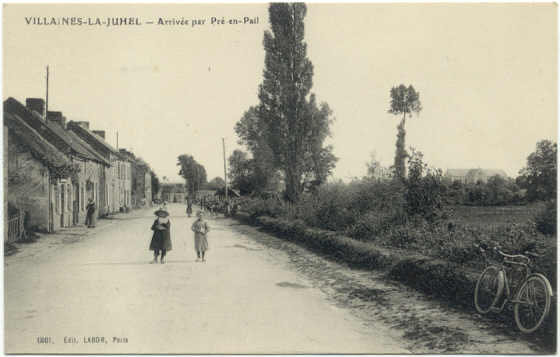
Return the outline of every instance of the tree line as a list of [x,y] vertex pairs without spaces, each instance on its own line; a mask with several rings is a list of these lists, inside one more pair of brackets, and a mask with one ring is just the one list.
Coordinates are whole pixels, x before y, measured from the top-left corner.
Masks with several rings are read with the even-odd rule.
[[[304,20],[307,10],[305,3],[275,3],[269,5],[270,30],[264,32],[263,43],[265,54],[263,78],[258,91],[258,103],[248,108],[236,124],[234,129],[244,150],[234,150],[229,159],[229,177],[232,188],[239,190],[242,195],[257,195],[272,191],[283,191],[285,200],[296,203],[304,192],[316,192],[332,172],[338,159],[334,156],[332,146],[326,144],[334,118],[332,110],[326,102],[319,103],[313,90],[313,65],[307,56],[307,45],[304,39]],[[421,153],[411,148],[409,153],[406,148],[406,120],[423,111],[419,93],[412,85],[399,84],[390,89],[390,100],[388,112],[398,119],[394,161],[390,169],[390,178],[405,184],[408,189],[410,202],[422,198],[428,200],[425,192],[418,191],[420,187],[429,188],[429,195],[440,197],[443,203],[450,203],[485,205],[519,203],[527,201],[544,200],[556,197],[556,144],[546,140],[539,142],[536,151],[528,157],[527,165],[515,180],[501,177],[492,177],[486,183],[465,184],[445,181],[440,170],[431,169],[425,164]],[[191,156],[183,155],[179,158],[182,176],[188,180],[189,192],[197,190],[206,183],[206,171]],[[208,187],[223,187],[223,180],[215,178]],[[375,171],[376,167],[372,166],[368,170]]]

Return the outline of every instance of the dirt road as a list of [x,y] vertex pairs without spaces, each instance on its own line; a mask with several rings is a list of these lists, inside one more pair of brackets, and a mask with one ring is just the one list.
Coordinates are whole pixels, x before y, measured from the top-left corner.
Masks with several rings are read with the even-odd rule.
[[196,263],[190,226],[194,219],[185,217],[183,206],[171,206],[171,234],[173,245],[166,264],[149,264],[152,255],[147,249],[151,234],[152,210],[139,211],[110,220],[101,220],[97,229],[76,228],[60,234],[46,235],[35,243],[23,246],[19,253],[5,258],[5,352],[12,353],[410,353],[511,353],[522,354],[539,352],[538,347],[502,334],[469,314],[451,310],[397,284],[388,283],[376,273],[355,271],[317,256],[299,247],[224,218],[211,218],[210,249],[206,263]]

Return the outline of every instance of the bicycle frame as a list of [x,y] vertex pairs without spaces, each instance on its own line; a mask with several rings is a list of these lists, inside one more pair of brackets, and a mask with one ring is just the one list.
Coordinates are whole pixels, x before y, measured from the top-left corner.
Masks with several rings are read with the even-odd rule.
[[[529,277],[530,273],[530,269],[527,263],[518,262],[507,258],[505,258],[503,264],[493,264],[504,276],[504,288],[505,296],[501,305],[497,307],[494,305],[497,301],[494,302],[491,308],[491,311],[498,312],[502,312],[505,307],[507,303],[526,303],[522,301],[518,301],[514,298],[517,294],[524,281]],[[511,291],[511,277],[507,274],[506,265],[515,266],[519,266],[523,268],[525,273],[523,278],[519,279],[520,281],[515,291]]]

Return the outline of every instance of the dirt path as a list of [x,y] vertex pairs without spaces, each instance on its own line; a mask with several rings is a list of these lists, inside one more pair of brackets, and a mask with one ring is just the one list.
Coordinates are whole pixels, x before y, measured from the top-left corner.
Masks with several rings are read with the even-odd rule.
[[400,330],[392,328],[381,319],[365,322],[344,306],[337,306],[316,280],[325,278],[298,271],[291,254],[259,242],[233,228],[234,221],[217,219],[211,221],[210,250],[207,263],[196,263],[190,227],[194,219],[185,217],[182,206],[171,206],[171,232],[174,248],[169,254],[167,264],[149,264],[151,253],[147,250],[153,216],[151,210],[139,211],[110,220],[102,220],[96,229],[75,228],[61,234],[45,236],[33,244],[22,246],[17,254],[5,258],[5,351],[9,353],[315,353],[410,353],[408,341],[400,336]]
[[260,244],[258,249],[263,249],[278,259],[281,255],[285,257],[285,267],[311,282],[311,287],[321,290],[332,304],[349,312],[362,322],[373,338],[377,329],[388,330],[393,337],[402,341],[403,345],[412,353],[497,354],[519,354],[552,353],[537,342],[529,342],[515,328],[504,323],[490,322],[472,312],[461,311],[429,298],[401,284],[389,281],[379,272],[356,270],[311,253],[302,246],[276,238],[257,229],[231,220],[221,219],[219,224],[225,229],[230,228],[243,239]]

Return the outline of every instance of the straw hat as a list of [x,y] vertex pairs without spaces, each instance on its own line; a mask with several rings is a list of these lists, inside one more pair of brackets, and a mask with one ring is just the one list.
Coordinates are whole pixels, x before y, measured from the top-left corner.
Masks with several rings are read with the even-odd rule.
[[154,214],[159,217],[164,217],[164,218],[169,216],[169,214],[166,209],[161,208],[156,211],[155,212]]

